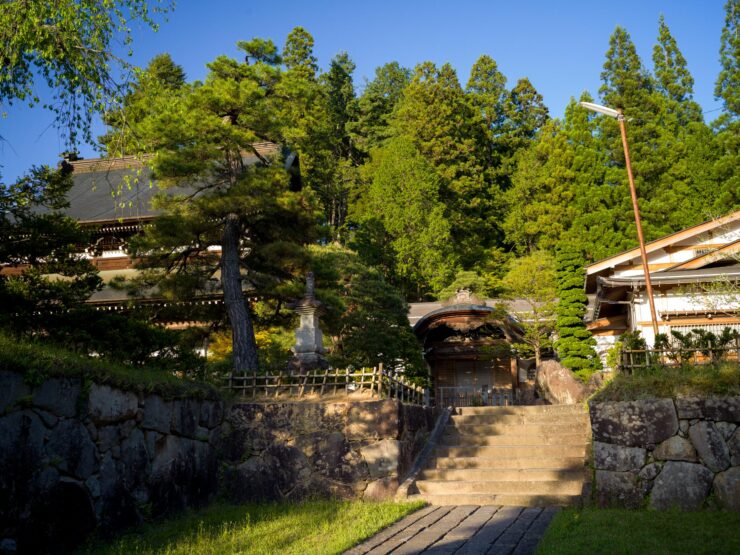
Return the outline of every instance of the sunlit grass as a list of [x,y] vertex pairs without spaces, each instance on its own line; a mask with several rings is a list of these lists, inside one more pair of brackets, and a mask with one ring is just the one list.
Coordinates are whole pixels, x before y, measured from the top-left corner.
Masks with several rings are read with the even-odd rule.
[[600,391],[595,394],[592,401],[624,401],[648,398],[668,398],[682,396],[726,395],[733,396],[740,395],[740,364],[735,362],[701,365],[688,365],[677,367],[658,367],[635,370],[632,375],[618,374]]
[[421,507],[421,503],[396,504],[391,502],[377,503],[334,501],[329,500],[299,503],[249,504],[239,506],[220,504],[165,521],[146,525],[111,543],[100,543],[84,548],[80,553],[121,555],[138,554],[152,555],[231,554],[339,554],[409,513]]
[[740,513],[712,511],[695,512],[603,509],[589,509],[579,510],[571,509],[558,512],[537,549],[537,555],[576,554],[600,555],[645,554],[658,555],[667,554],[740,554]]

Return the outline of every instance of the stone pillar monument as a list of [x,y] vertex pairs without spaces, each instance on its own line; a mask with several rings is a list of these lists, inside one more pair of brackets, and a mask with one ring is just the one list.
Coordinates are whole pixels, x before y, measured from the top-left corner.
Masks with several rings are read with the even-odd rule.
[[296,342],[292,349],[294,356],[289,364],[291,372],[301,374],[314,369],[327,367],[327,362],[324,356],[323,336],[319,323],[319,316],[322,311],[322,304],[315,297],[315,286],[313,272],[309,272],[306,279],[306,290],[302,299],[295,303],[293,307],[300,317],[300,325],[295,331]]

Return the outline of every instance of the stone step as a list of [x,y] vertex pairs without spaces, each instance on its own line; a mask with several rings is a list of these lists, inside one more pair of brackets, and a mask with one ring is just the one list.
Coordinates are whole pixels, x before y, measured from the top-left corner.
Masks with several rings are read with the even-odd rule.
[[583,470],[585,466],[585,460],[583,455],[567,457],[562,456],[506,457],[439,457],[431,459],[428,469],[432,470],[453,469],[479,469],[492,470],[539,469],[574,470]]
[[408,497],[408,501],[423,501],[433,505],[447,506],[452,505],[490,505],[536,507],[559,506],[580,506],[582,502],[580,495],[538,495],[516,494],[452,494],[448,495],[436,494],[416,494]]
[[502,481],[496,480],[474,481],[426,480],[417,480],[416,485],[420,493],[428,494],[508,494],[545,495],[580,495],[583,488],[583,479],[578,480],[524,481]]
[[546,414],[519,415],[513,414],[498,415],[494,414],[456,415],[451,415],[450,421],[454,426],[467,425],[532,425],[536,424],[583,425],[589,422],[589,415],[585,414],[564,414],[560,415]]
[[522,424],[470,424],[453,422],[446,427],[444,435],[456,433],[467,435],[487,436],[498,435],[510,435],[517,436],[542,434],[551,435],[564,435],[576,433],[590,434],[590,425],[585,419],[582,423],[570,424],[548,423]]
[[435,457],[484,457],[488,458],[503,457],[585,457],[586,451],[586,444],[582,442],[581,444],[565,445],[503,445],[481,446],[438,446],[435,450]]
[[515,406],[493,407],[461,407],[456,410],[456,414],[465,416],[470,415],[495,415],[499,416],[508,415],[524,415],[547,414],[559,415],[566,414],[583,414],[588,413],[584,405],[534,405],[530,406],[516,405]]
[[568,466],[567,462],[561,466],[538,468],[527,467],[523,468],[432,468],[422,470],[418,476],[417,480],[484,481],[488,480],[505,481],[540,481],[563,480],[583,480],[585,476],[585,469],[582,460],[578,460],[579,465]]
[[454,433],[445,433],[440,439],[439,446],[485,446],[506,445],[579,445],[587,442],[588,438],[584,433],[556,434],[544,435],[546,434],[531,434],[521,435],[515,434],[482,436],[478,435],[461,434],[452,432]]

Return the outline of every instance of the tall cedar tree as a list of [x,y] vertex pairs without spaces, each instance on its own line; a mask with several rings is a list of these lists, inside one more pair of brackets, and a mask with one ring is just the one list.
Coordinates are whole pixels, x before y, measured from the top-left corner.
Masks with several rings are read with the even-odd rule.
[[[149,63],[146,68],[138,73],[137,78],[130,86],[130,90],[124,98],[121,106],[103,114],[103,120],[109,130],[98,139],[107,156],[123,156],[149,152],[153,147],[145,143],[146,131],[139,128],[147,123],[154,107],[161,103],[161,97],[177,95],[186,82],[186,76],[182,67],[174,62],[169,54],[156,55]],[[151,99],[160,97],[160,102],[152,103]]]
[[409,139],[433,169],[440,180],[440,200],[446,207],[446,214],[452,226],[452,236],[463,266],[469,268],[481,262],[487,247],[497,244],[500,234],[497,222],[501,213],[496,191],[485,181],[485,158],[483,148],[486,139],[482,134],[481,116],[473,110],[462,89],[453,68],[448,64],[438,67],[429,61],[416,67],[410,84],[406,87],[391,119],[392,135]]
[[348,122],[348,126],[354,143],[359,150],[366,155],[373,149],[382,145],[383,141],[389,137],[389,117],[392,113],[411,77],[411,70],[403,67],[396,62],[392,62],[376,68],[374,79],[367,83],[357,102],[357,120]]
[[[208,65],[210,72],[205,82],[185,89],[179,97],[157,107],[147,128],[157,139],[158,148],[152,165],[154,176],[161,186],[173,189],[171,195],[160,194],[157,205],[165,211],[133,246],[132,255],[143,260],[144,280],[156,283],[163,296],[175,298],[190,298],[198,291],[213,291],[219,279],[232,332],[234,371],[257,370],[258,361],[250,308],[245,301],[245,295],[258,296],[273,290],[284,280],[289,280],[302,262],[302,245],[312,238],[313,211],[306,195],[292,186],[281,155],[266,157],[254,145],[265,140],[290,146],[286,138],[292,130],[295,95],[304,90],[300,81],[312,81],[310,56],[307,64],[297,56],[304,51],[296,47],[290,50],[292,67],[285,73],[278,65],[277,48],[268,41],[254,41],[237,45],[248,54],[248,61],[241,62],[222,56]],[[247,164],[249,157],[260,159],[258,164]],[[210,248],[215,245],[220,247],[220,257]]]
[[594,349],[596,342],[592,335],[586,328],[583,320],[586,310],[587,299],[583,287],[585,273],[583,269],[583,255],[568,243],[563,243],[558,250],[556,257],[556,272],[558,301],[556,307],[556,319],[555,326],[558,338],[555,344],[555,348],[563,365],[567,367],[585,381],[593,371],[600,368],[601,362]]
[[717,141],[720,152],[714,170],[714,175],[722,188],[715,205],[715,212],[720,213],[728,207],[740,207],[740,0],[728,0],[725,7],[726,13],[725,24],[722,31],[720,53],[721,71],[716,83],[715,96],[723,102],[724,112],[714,124],[718,130]]

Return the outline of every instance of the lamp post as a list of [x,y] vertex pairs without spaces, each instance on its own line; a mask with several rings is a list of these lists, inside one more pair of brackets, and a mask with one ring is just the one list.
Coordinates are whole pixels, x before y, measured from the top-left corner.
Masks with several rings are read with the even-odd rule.
[[638,205],[636,190],[631,165],[626,132],[625,119],[623,113],[619,110],[588,102],[580,102],[581,106],[589,110],[611,117],[616,118],[619,124],[624,152],[636,225],[643,268],[646,284],[646,289],[651,313],[652,325],[656,337],[659,331],[652,287],[648,263]]

